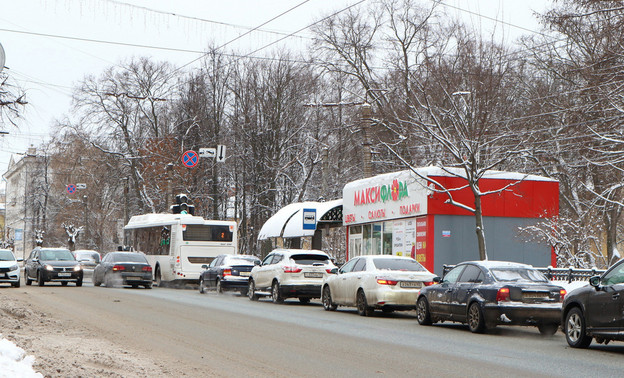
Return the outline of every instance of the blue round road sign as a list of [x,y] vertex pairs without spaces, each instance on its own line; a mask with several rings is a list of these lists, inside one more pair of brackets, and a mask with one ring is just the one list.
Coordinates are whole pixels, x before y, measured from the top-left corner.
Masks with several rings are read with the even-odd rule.
[[69,194],[73,194],[77,189],[75,185],[73,184],[71,184],[67,186],[66,189]]
[[188,150],[183,154],[182,159],[183,165],[188,168],[191,168],[197,165],[199,158],[198,154],[194,151],[192,150]]

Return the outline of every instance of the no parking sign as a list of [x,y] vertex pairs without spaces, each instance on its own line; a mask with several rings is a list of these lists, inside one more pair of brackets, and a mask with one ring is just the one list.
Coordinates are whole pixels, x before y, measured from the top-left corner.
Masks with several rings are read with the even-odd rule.
[[183,154],[182,158],[182,162],[184,166],[188,168],[192,168],[196,166],[199,160],[199,156],[196,152],[192,150],[188,150]]
[[66,189],[68,194],[73,194],[77,189],[77,187],[73,184],[69,184],[71,185],[67,185]]

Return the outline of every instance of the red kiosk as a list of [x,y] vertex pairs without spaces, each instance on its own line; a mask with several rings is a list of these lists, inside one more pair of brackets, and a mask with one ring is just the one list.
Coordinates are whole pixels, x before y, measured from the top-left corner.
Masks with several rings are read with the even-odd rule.
[[[377,254],[412,255],[430,271],[441,274],[443,265],[479,259],[474,216],[471,212],[449,203],[447,194],[432,189],[441,189],[432,180],[451,192],[454,200],[474,208],[474,196],[468,187],[463,170],[454,168],[425,167],[417,169],[418,174],[408,170],[380,175],[347,183],[343,190],[343,225],[347,227],[347,258],[363,254]],[[520,228],[536,224],[546,218],[558,217],[559,207],[559,182],[549,178],[512,172],[490,171],[479,182],[480,192],[495,192],[482,197],[482,202],[488,259],[522,262],[538,266],[555,266],[556,260],[553,250],[549,245],[528,238],[519,232]]]

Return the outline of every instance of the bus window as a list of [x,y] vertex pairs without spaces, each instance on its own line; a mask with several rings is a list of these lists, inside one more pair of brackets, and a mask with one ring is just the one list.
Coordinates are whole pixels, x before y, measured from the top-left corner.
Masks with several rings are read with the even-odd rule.
[[183,241],[210,241],[231,242],[233,237],[232,231],[230,231],[230,227],[226,225],[222,226],[218,225],[186,225],[186,229],[183,233]]

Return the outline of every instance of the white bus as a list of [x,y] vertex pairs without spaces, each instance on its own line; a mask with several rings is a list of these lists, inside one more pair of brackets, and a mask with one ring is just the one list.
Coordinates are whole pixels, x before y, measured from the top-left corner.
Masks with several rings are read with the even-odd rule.
[[143,252],[152,266],[156,283],[159,287],[164,282],[180,281],[198,282],[202,265],[209,264],[219,254],[237,254],[237,232],[236,223],[232,221],[226,221],[206,220],[201,217],[184,214],[146,214],[132,217],[124,228],[130,232],[130,244],[135,251]]

